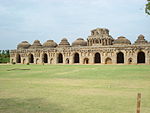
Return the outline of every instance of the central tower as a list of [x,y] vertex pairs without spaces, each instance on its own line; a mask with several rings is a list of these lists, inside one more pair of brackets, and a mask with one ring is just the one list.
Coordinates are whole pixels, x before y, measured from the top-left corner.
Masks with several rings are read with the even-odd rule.
[[88,46],[99,46],[99,45],[103,46],[108,45],[112,45],[112,44],[114,40],[109,34],[109,30],[105,28],[98,28],[91,31],[91,36],[88,36],[87,42],[88,40]]

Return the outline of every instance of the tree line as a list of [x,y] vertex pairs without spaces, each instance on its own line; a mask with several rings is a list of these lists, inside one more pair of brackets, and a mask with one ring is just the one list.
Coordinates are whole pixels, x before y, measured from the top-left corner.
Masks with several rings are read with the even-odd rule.
[[10,62],[10,51],[8,50],[0,50],[0,63],[6,63]]

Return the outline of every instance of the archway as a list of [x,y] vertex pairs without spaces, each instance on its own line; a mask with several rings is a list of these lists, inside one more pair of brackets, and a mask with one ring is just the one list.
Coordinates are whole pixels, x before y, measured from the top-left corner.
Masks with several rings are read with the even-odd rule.
[[16,62],[19,63],[21,63],[21,58],[20,54],[17,54],[16,58]]
[[94,63],[101,63],[101,57],[100,53],[96,53],[94,59]]
[[112,59],[108,57],[107,59],[106,57],[105,64],[112,64]]
[[36,62],[36,64],[39,64],[39,59],[37,57]]
[[80,60],[79,55],[80,54],[76,53],[74,55],[74,63],[80,63]]
[[89,59],[87,58],[85,58],[83,62],[83,64],[89,64]]
[[120,53],[117,53],[117,63],[124,63],[124,54],[122,52],[118,52]]
[[137,63],[145,63],[145,53],[143,52],[139,52],[137,56]]
[[53,58],[50,59],[50,64],[53,64]]
[[48,56],[45,52],[43,55],[43,63],[48,63]]
[[29,63],[34,63],[34,58],[33,54],[29,54]]
[[128,60],[128,64],[132,64],[133,60],[134,59],[130,58]]
[[58,63],[63,63],[63,55],[60,53],[58,56]]
[[24,58],[23,60],[23,64],[27,63],[26,62]]
[[69,64],[69,58],[66,59],[66,64]]

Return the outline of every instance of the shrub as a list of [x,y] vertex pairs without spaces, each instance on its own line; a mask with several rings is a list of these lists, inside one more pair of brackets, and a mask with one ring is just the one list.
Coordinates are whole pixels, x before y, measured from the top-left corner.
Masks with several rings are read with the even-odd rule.
[[13,62],[11,63],[14,65],[17,63]]
[[27,65],[30,65],[30,63],[27,63]]

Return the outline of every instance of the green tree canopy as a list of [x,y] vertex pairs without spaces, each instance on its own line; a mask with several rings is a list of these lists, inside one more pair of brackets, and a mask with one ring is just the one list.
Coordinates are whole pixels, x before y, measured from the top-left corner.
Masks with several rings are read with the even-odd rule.
[[147,0],[148,3],[146,5],[145,11],[149,16],[150,14],[150,0]]

